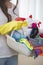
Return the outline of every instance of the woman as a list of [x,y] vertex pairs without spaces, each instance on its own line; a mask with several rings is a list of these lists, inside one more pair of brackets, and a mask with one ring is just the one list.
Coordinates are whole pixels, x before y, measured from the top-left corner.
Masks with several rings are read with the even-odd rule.
[[[15,52],[7,46],[6,37],[2,35],[0,35],[0,65],[18,65],[18,58],[16,50]],[[18,0],[17,1],[16,6],[13,5],[10,1],[11,0],[0,0],[0,25],[4,24],[16,18],[18,13],[17,4],[18,4]]]

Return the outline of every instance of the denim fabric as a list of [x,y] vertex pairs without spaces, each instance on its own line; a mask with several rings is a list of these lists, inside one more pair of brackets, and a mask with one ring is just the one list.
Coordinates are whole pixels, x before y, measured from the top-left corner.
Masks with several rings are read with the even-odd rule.
[[16,55],[11,57],[5,58],[0,58],[0,65],[18,65],[18,56]]

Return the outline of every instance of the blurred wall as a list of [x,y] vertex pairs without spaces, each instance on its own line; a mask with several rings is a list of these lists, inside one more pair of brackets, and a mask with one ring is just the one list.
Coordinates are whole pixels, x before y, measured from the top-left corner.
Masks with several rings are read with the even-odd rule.
[[35,59],[32,57],[27,57],[23,55],[19,55],[18,58],[18,65],[43,65],[43,57],[40,57],[40,56]]

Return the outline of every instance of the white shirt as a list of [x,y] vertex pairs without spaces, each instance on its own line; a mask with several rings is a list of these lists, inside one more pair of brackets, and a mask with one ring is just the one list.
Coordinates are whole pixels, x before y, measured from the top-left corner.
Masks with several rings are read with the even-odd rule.
[[[0,36],[0,58],[2,58],[9,57],[13,55],[17,55],[17,52],[12,50],[13,49],[10,49],[7,45],[6,37],[1,35]],[[7,20],[7,18],[2,11],[0,7],[0,25],[7,23],[8,18]],[[12,9],[13,11],[14,6],[11,6],[13,7],[8,9],[8,13],[11,14],[12,18],[12,20],[16,18],[17,16],[13,13]],[[16,8],[15,12],[18,14],[18,9]]]

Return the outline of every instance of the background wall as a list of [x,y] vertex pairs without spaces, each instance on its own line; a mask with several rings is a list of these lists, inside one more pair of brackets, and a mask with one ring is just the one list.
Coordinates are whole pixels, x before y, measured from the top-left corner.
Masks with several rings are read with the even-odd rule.
[[19,55],[18,57],[19,61],[19,65],[43,65],[43,57],[40,57],[39,55],[39,57],[35,59],[32,57],[27,57],[23,55]]
[[33,16],[33,18],[43,21],[43,0],[19,0],[19,16],[24,17],[28,17],[31,13]]
[[20,0],[19,1],[19,15],[22,17],[26,17],[27,18],[31,13],[34,17],[35,11],[35,2],[37,1],[33,0],[22,0],[24,1]]

